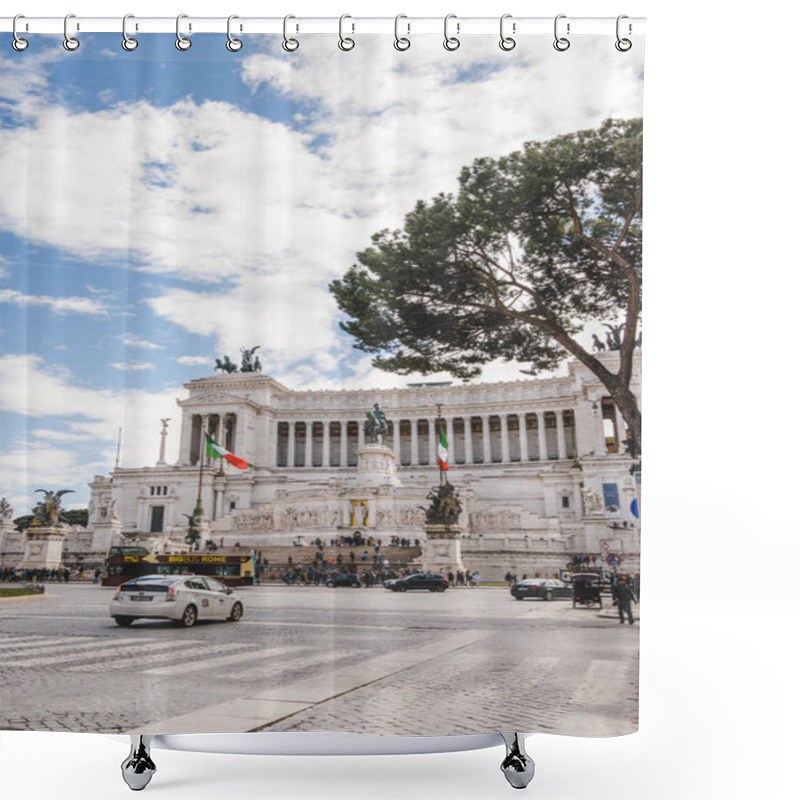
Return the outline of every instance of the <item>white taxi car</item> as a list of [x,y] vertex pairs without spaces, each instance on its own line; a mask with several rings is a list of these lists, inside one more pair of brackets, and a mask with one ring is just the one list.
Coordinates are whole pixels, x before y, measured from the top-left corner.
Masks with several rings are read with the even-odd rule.
[[136,578],[120,585],[109,605],[109,614],[119,626],[128,627],[137,619],[170,619],[185,627],[191,627],[200,619],[224,619],[235,622],[241,619],[243,612],[242,598],[229,587],[209,576],[189,575],[149,575]]

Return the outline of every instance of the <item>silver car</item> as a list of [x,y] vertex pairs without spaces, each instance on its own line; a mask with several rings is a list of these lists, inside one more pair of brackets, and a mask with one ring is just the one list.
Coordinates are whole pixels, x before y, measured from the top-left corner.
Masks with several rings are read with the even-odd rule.
[[236,622],[241,619],[243,612],[242,598],[230,588],[212,577],[192,575],[146,575],[126,582],[120,585],[109,606],[109,614],[119,626],[128,627],[137,619],[170,619],[185,627],[191,627],[200,619],[225,619]]

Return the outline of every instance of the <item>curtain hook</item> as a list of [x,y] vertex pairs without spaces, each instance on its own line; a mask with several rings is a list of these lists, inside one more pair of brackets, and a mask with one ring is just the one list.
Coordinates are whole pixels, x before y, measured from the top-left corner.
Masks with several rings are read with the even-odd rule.
[[188,18],[188,14],[179,14],[176,19],[176,40],[175,44],[176,48],[182,51],[188,50],[192,44],[191,39],[183,36],[180,31],[180,24],[182,19]]
[[[444,38],[443,47],[449,51],[454,51],[458,49],[461,43],[457,36],[450,36],[448,28],[449,26],[449,20],[457,18],[455,14],[447,14],[444,20]],[[460,33],[460,23],[456,22],[456,34]]]
[[227,26],[227,39],[226,45],[227,49],[232,52],[237,52],[242,49],[243,45],[242,40],[233,37],[231,33],[231,22],[235,19],[239,19],[238,15],[232,15],[228,17]]
[[[343,51],[349,51],[355,48],[355,41],[350,37],[344,37],[343,32],[343,24],[345,19],[352,19],[351,15],[345,14],[339,18],[339,39],[338,46]],[[351,33],[355,31],[355,27],[354,23],[351,23],[352,29]]]
[[[560,14],[555,17],[554,24],[554,34],[555,40],[553,45],[556,50],[563,52],[569,49],[571,43],[567,38],[559,35],[559,20],[568,18],[564,14]],[[570,34],[570,23],[567,21],[566,28],[566,33]]]
[[63,45],[65,49],[71,52],[77,50],[80,45],[79,39],[69,36],[68,29],[68,23],[70,19],[76,18],[76,14],[66,14],[64,21],[64,38]]
[[[502,50],[507,51],[513,50],[516,45],[515,39],[509,36],[505,36],[504,30],[505,20],[513,18],[511,14],[503,14],[500,19],[500,39],[499,46]],[[512,33],[516,33],[516,24],[512,22]]]
[[21,52],[28,48],[29,43],[26,39],[19,37],[17,33],[17,20],[27,18],[23,15],[19,14],[13,17],[12,29],[13,39],[12,45],[15,50]]
[[[288,21],[292,19],[296,19],[296,17],[292,15],[288,15],[284,17],[283,28],[283,39],[282,46],[285,51],[290,52],[296,51],[299,47],[299,39],[288,37]],[[296,29],[299,30],[299,24]]]
[[138,46],[138,39],[127,36],[127,20],[136,18],[132,14],[128,14],[123,17],[122,26],[122,33],[123,37],[121,45],[123,49],[129,52],[135,50]]
[[[628,52],[632,47],[632,43],[630,39],[621,37],[621,20],[630,18],[626,15],[619,15],[616,21],[616,37],[615,48],[621,52]],[[628,34],[632,34],[632,27],[630,23],[628,23]]]
[[[395,49],[399,51],[405,51],[409,49],[411,45],[410,39],[406,37],[401,37],[399,34],[399,23],[401,19],[407,19],[406,15],[403,14],[396,16],[394,28],[395,39],[394,44]],[[410,33],[410,23],[406,23],[407,27],[407,34]]]

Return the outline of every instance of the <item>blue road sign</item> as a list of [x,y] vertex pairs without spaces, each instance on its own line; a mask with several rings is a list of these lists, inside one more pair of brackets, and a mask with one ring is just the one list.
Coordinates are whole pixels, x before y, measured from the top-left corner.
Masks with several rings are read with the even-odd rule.
[[639,512],[638,499],[634,498],[631,502],[630,507],[631,512],[635,518],[639,519]]
[[606,558],[606,562],[611,566],[614,567],[618,566],[621,562],[621,558],[618,554],[614,553],[609,553]]

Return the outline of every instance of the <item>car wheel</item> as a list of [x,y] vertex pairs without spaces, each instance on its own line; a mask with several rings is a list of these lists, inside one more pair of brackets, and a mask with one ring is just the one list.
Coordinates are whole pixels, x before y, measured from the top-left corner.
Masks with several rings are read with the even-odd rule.
[[444,585],[436,587],[436,591],[439,592],[444,592],[446,588],[446,586],[442,586]]
[[523,599],[524,598],[520,595],[514,595],[515,599],[519,601],[522,601]]
[[114,616],[113,618],[116,624],[122,627],[127,627],[131,626],[134,621],[134,617],[124,616]]
[[405,585],[401,585],[396,587],[397,591],[404,592],[408,589],[407,588]]
[[352,582],[351,586],[356,588],[360,588],[362,584],[359,582],[357,581],[353,583]]
[[437,587],[433,586],[432,587],[428,587],[430,592],[435,592],[437,591]]
[[240,620],[243,615],[243,608],[241,602],[235,602],[231,610],[230,616],[228,617],[228,621],[237,622]]
[[180,625],[184,627],[191,627],[197,622],[197,610],[195,606],[190,604],[186,607],[180,620]]
[[551,601],[553,598],[553,594],[551,591],[547,591],[544,595],[544,600],[547,601]]

